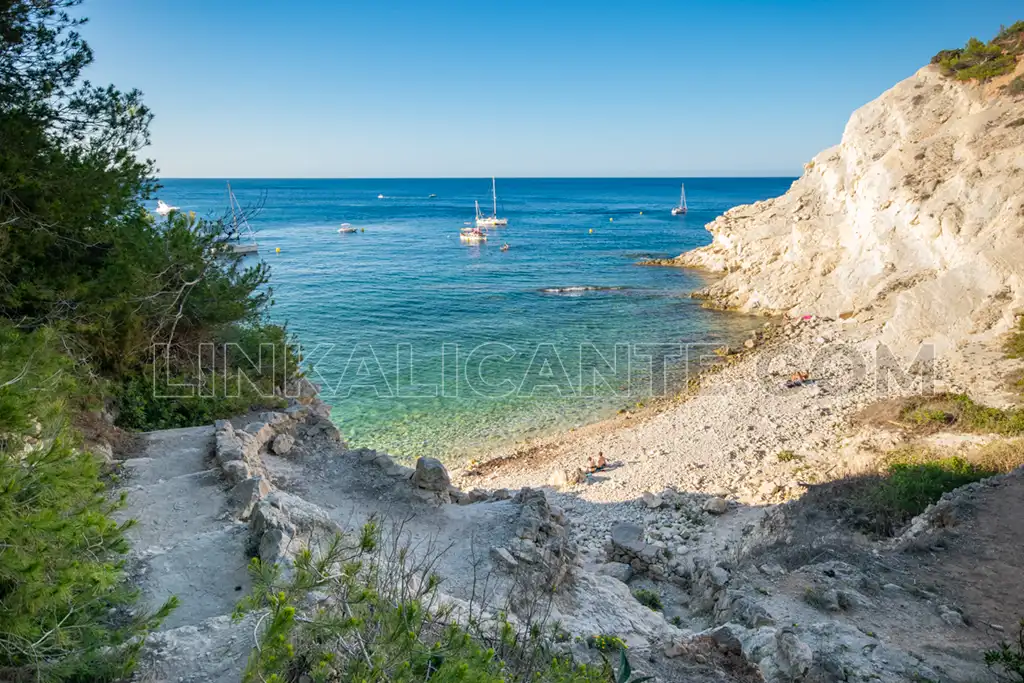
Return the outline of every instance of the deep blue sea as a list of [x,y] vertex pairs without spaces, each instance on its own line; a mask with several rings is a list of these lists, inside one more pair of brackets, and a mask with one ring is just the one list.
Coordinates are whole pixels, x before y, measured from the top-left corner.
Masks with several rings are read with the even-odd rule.
[[[489,209],[491,184],[488,179],[236,180],[231,185],[242,206],[264,201],[263,211],[252,221],[262,258],[271,266],[275,304],[270,315],[301,339],[309,377],[323,386],[335,420],[351,444],[378,448],[402,456],[471,454],[550,431],[585,424],[674,387],[685,364],[684,345],[733,343],[760,323],[754,318],[705,310],[687,294],[703,285],[705,275],[679,269],[636,266],[637,260],[673,256],[711,241],[703,226],[731,207],[781,195],[793,178],[685,179],[689,212],[677,218],[669,214],[679,197],[679,179],[497,179],[498,214],[509,219],[508,227],[492,231],[485,245],[460,243],[458,231],[474,218],[474,199]],[[168,203],[204,215],[222,215],[228,204],[225,180],[167,179],[157,196]],[[350,223],[359,233],[338,234],[341,223]],[[584,287],[593,289],[557,292],[544,290]]]

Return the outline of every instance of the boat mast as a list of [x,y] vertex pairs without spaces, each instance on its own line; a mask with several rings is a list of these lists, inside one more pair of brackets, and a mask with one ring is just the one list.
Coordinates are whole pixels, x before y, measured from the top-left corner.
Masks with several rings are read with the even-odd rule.
[[685,185],[681,183],[681,192],[680,207],[685,211],[687,210],[685,194]]
[[492,190],[493,212],[493,217],[497,217],[496,206],[496,184],[495,177],[492,176]]
[[237,224],[237,218],[235,210],[235,199],[230,185],[230,181],[227,181],[227,189],[229,197],[229,205],[231,210],[232,216],[232,228],[235,233],[239,232],[238,231]]

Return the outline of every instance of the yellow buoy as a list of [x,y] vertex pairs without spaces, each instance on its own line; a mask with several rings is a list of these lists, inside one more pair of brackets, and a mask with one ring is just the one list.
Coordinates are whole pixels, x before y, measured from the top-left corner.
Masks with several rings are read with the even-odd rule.
[[280,247],[277,247],[275,251],[277,252],[275,253],[280,253],[281,250]]
[[642,215],[643,215],[643,211],[640,211],[639,214]]
[[614,218],[609,218],[609,221],[612,222],[614,221]]
[[589,234],[592,234],[593,233],[593,229],[590,229],[589,232]]

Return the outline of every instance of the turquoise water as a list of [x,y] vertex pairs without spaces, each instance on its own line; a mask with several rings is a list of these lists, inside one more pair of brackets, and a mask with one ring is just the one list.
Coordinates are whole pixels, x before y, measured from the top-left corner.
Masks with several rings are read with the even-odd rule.
[[[746,317],[703,310],[687,293],[703,285],[701,274],[676,269],[637,267],[638,259],[672,256],[710,241],[704,225],[730,207],[783,194],[793,179],[693,179],[686,180],[689,213],[679,218],[669,215],[678,198],[679,181],[668,179],[498,179],[499,215],[509,219],[508,227],[495,230],[485,245],[460,243],[458,230],[474,217],[473,200],[490,207],[490,179],[388,180],[238,180],[231,185],[243,206],[265,197],[264,211],[252,222],[260,245],[260,256],[271,265],[275,302],[272,315],[300,337],[312,380],[322,384],[335,420],[351,444],[372,446],[399,455],[465,455],[550,431],[587,423],[668,390],[680,381],[688,343],[715,346],[734,341],[759,323]],[[165,180],[159,198],[187,210],[220,215],[227,206],[224,180]],[[354,235],[337,233],[343,221],[362,230]]]

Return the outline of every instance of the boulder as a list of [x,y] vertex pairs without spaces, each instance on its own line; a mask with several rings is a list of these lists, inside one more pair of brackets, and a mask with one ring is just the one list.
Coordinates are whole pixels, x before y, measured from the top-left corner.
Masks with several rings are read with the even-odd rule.
[[290,536],[280,529],[274,529],[270,530],[262,536],[259,545],[259,556],[262,563],[269,564],[277,564],[288,563],[291,558],[289,553],[289,549],[292,540]]
[[787,680],[800,680],[813,665],[813,652],[810,647],[799,639],[792,628],[787,627],[779,630],[776,635],[777,654],[776,659],[780,671]]
[[738,654],[742,653],[742,645],[739,639],[728,626],[719,626],[706,633],[715,643],[719,650],[727,653]]
[[663,504],[663,498],[659,495],[648,491],[641,496],[644,503],[648,508],[653,509],[660,508]]
[[259,418],[261,421],[275,427],[288,421],[292,416],[286,412],[274,412],[264,412],[260,413]]
[[568,471],[560,468],[552,471],[548,479],[548,485],[557,488],[561,488],[568,485]]
[[243,431],[253,437],[259,445],[256,449],[260,448],[267,443],[273,438],[275,433],[273,427],[269,424],[265,422],[254,422],[246,425]]
[[447,492],[451,483],[448,472],[440,461],[434,458],[422,457],[417,460],[414,474],[412,476],[412,481],[417,487],[431,491]]
[[703,504],[702,509],[710,514],[719,515],[723,514],[728,511],[729,506],[728,501],[718,496],[707,499]]
[[244,480],[235,485],[230,491],[228,495],[229,508],[235,517],[244,520],[249,518],[256,504],[272,490],[268,481],[263,477],[256,476]]
[[492,547],[489,554],[495,565],[506,570],[513,570],[519,568],[519,563],[512,555],[508,549],[501,547]]
[[239,459],[235,460],[229,460],[220,464],[227,480],[232,484],[237,484],[246,480],[252,476],[251,468],[244,460]]
[[281,456],[287,455],[292,449],[295,443],[295,438],[287,434],[279,434],[272,440],[270,448],[274,454]]
[[633,554],[638,554],[642,552],[646,546],[646,544],[643,539],[643,529],[637,525],[626,523],[621,523],[616,525],[612,528],[611,533],[613,547],[617,546]]
[[627,564],[618,562],[610,562],[602,565],[596,570],[598,574],[612,577],[624,583],[628,582],[632,576],[633,572],[631,567]]
[[718,565],[713,566],[710,570],[708,574],[712,586],[719,588],[724,587],[728,582],[730,578],[729,571]]

